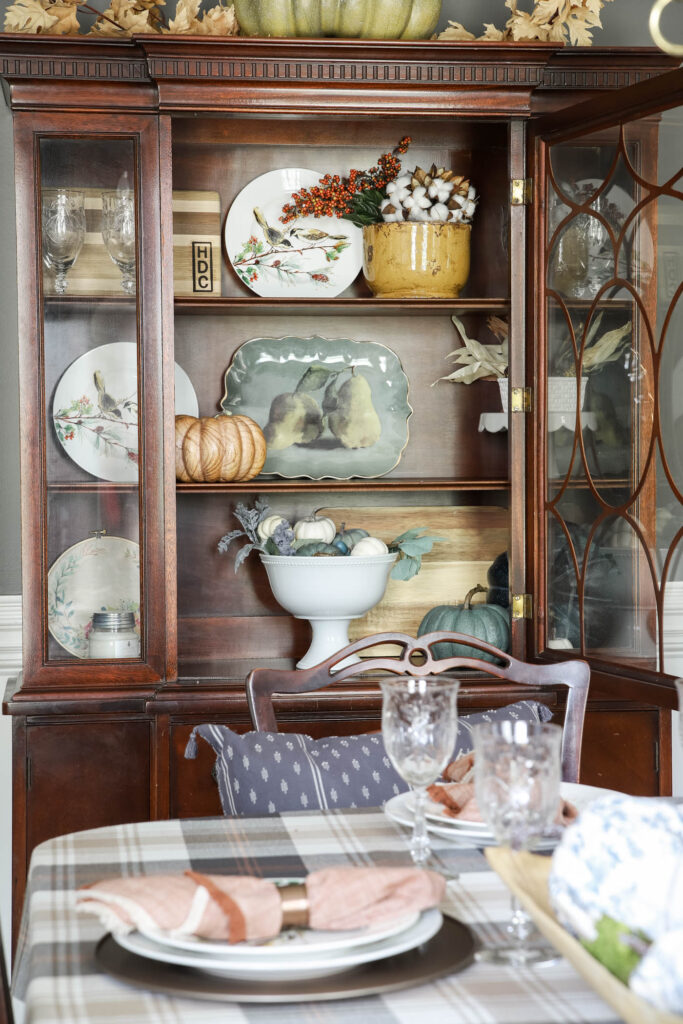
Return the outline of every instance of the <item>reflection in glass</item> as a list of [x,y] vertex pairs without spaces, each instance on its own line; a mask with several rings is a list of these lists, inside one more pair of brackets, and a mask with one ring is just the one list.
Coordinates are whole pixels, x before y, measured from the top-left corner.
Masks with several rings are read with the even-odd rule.
[[46,267],[54,271],[55,275],[54,287],[57,294],[64,294],[67,289],[67,272],[74,265],[84,243],[86,226],[85,215],[85,199],[83,191],[63,188],[43,190],[42,197],[42,217],[43,261]]
[[582,294],[588,274],[589,252],[588,236],[583,222],[586,218],[579,218],[571,221],[561,232],[555,245],[551,261],[550,285],[554,290],[567,297],[578,297]]
[[110,257],[122,272],[122,290],[129,295],[135,294],[136,288],[135,270],[136,266],[136,239],[134,194],[132,190],[119,190],[102,194],[102,237]]

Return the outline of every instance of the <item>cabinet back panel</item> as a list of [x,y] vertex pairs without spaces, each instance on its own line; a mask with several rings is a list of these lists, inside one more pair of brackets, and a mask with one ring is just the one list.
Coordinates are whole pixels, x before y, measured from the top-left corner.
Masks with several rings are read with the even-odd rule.
[[[331,348],[336,338],[383,343],[396,353],[409,380],[408,400],[413,411],[408,421],[409,441],[397,466],[386,476],[390,479],[433,477],[445,479],[508,479],[507,434],[478,432],[480,412],[501,410],[500,397],[496,382],[478,381],[470,385],[435,380],[458,368],[448,354],[462,346],[459,336],[449,317],[357,316],[351,321],[322,315],[317,318],[276,315],[264,320],[251,316],[211,317],[177,316],[175,324],[175,359],[188,372],[197,393],[201,415],[210,416],[219,411],[226,373],[236,349],[245,341],[259,337],[272,338],[295,336],[305,338],[314,334],[330,340]],[[495,340],[485,324],[485,316],[462,316],[468,333],[487,344]],[[202,359],[195,357],[200,346]],[[267,408],[261,426],[267,422]]]

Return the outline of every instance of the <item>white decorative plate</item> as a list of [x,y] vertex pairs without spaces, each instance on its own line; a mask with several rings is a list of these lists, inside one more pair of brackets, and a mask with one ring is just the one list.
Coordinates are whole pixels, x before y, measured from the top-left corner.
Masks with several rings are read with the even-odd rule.
[[326,479],[374,478],[390,472],[398,463],[408,440],[408,420],[413,410],[408,401],[409,382],[396,353],[378,342],[291,336],[279,338],[255,338],[239,346],[225,375],[225,392],[220,405],[227,413],[248,415],[263,428],[267,443],[267,457],[261,473],[291,478]]
[[103,536],[82,541],[67,549],[55,560],[48,573],[47,595],[48,605],[48,627],[52,635],[65,650],[80,658],[88,658],[88,639],[93,611],[133,611],[139,628],[140,582],[139,547],[136,542],[119,537]]
[[128,951],[150,959],[186,966],[227,977],[236,977],[248,979],[261,978],[265,981],[293,980],[297,978],[314,978],[342,971],[361,964],[387,958],[417,947],[432,938],[441,927],[443,915],[434,908],[423,912],[410,924],[394,934],[369,944],[347,948],[315,949],[315,944],[299,944],[298,955],[285,957],[262,955],[281,947],[259,946],[246,946],[235,956],[236,946],[226,946],[222,953],[208,953],[201,951],[172,949],[136,932],[125,935],[112,935],[116,942]]
[[[117,342],[98,347],[77,358],[62,375],[55,390],[52,408],[53,421],[58,440],[71,459],[88,472],[101,479],[117,482],[136,482],[138,478],[138,389],[137,344],[129,342]],[[185,371],[175,364],[175,413],[198,416],[198,403],[194,389]]]
[[290,167],[267,172],[249,182],[236,197],[228,212],[224,229],[226,253],[238,277],[258,295],[266,297],[334,297],[344,291],[360,272],[362,264],[362,231],[349,221],[335,217],[300,217],[285,225],[281,221],[282,209],[296,191],[318,185],[323,174],[309,169]]

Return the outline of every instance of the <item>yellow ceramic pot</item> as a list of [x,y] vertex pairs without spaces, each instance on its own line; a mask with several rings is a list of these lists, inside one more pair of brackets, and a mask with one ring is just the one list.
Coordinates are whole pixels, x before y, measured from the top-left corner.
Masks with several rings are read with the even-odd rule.
[[447,298],[457,297],[468,279],[470,266],[470,243],[471,225],[436,222],[406,222],[374,223],[363,228],[363,273],[373,294],[385,298],[404,298],[408,297]]

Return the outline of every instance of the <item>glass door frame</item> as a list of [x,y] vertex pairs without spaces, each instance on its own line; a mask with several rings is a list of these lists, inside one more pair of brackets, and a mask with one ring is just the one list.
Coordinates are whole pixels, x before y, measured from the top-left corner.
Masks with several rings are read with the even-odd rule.
[[[19,288],[35,298],[19,301],[20,403],[23,438],[21,456],[23,635],[23,690],[57,687],[76,689],[146,687],[164,678],[166,661],[165,640],[168,562],[175,552],[167,550],[164,516],[164,476],[161,289],[159,182],[159,130],[156,116],[121,114],[112,126],[111,113],[64,113],[38,114],[19,112],[14,115],[18,274]],[[43,280],[40,247],[40,141],[47,138],[120,140],[133,142],[136,155],[134,184],[137,200],[139,241],[137,328],[141,405],[141,474],[139,482],[141,566],[140,604],[144,626],[140,662],[48,661],[47,578],[47,514],[46,437],[52,425],[47,421],[44,388]]]
[[[528,362],[534,397],[534,417],[529,423],[527,477],[530,490],[527,521],[527,550],[529,579],[533,580],[534,616],[529,624],[527,638],[529,656],[542,660],[559,660],[566,656],[577,657],[577,650],[565,655],[546,647],[545,637],[548,613],[546,598],[548,576],[547,547],[546,498],[548,493],[546,416],[547,412],[546,373],[548,346],[546,323],[546,213],[548,200],[547,157],[549,148],[558,143],[578,140],[592,132],[634,122],[640,118],[683,104],[683,69],[677,69],[646,81],[564,109],[538,119],[533,125],[530,137],[530,160],[534,169],[535,190],[531,233],[535,263],[529,276],[528,304],[530,324],[535,324],[527,336]],[[671,676],[657,670],[608,661],[608,657],[592,658],[589,652],[582,656],[594,664],[599,673],[645,683],[644,687],[623,687],[624,700],[645,699],[659,706],[676,708],[676,699]],[[658,620],[658,645],[661,657],[663,626],[660,606]]]

